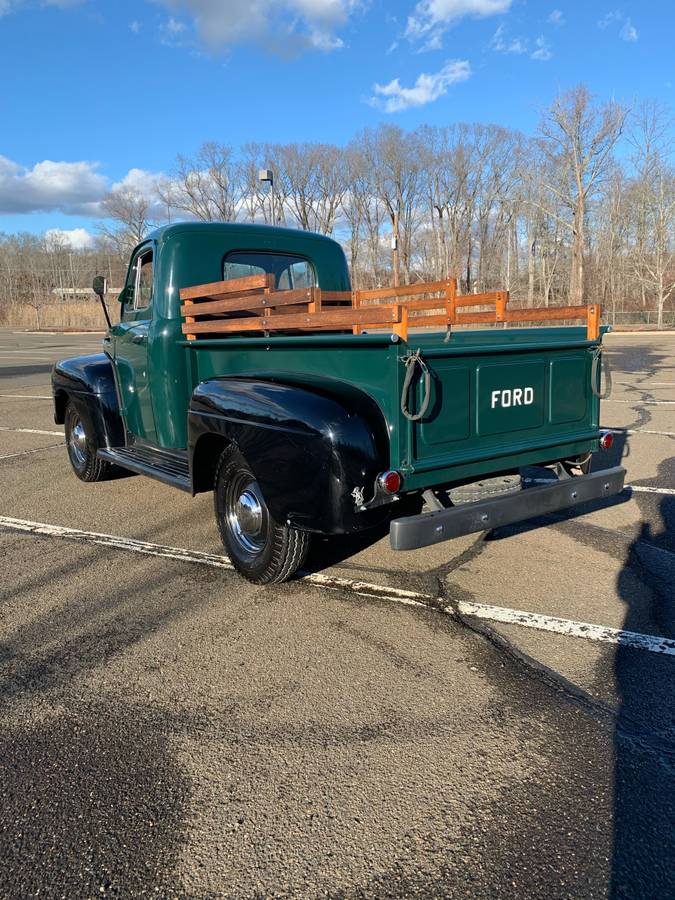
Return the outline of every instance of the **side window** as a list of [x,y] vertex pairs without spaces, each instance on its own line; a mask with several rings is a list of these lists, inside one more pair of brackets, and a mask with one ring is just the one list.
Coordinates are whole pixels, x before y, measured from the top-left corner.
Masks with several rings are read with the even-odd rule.
[[316,285],[315,273],[309,261],[300,257],[287,254],[278,254],[261,251],[236,251],[226,256],[223,266],[223,276],[224,280],[269,273],[274,274],[275,278],[275,287],[281,290],[311,287]]
[[138,257],[136,265],[136,282],[134,296],[134,309],[144,309],[150,306],[152,298],[153,282],[153,251],[149,250]]
[[122,318],[131,318],[136,311],[146,309],[151,305],[153,284],[153,249],[147,249],[137,255],[128,273],[124,301],[122,309]]

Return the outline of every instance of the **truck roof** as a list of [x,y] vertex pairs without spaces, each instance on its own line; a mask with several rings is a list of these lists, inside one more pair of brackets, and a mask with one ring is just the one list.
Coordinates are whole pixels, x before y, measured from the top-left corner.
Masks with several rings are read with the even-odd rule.
[[211,234],[218,233],[230,235],[237,234],[245,235],[250,238],[258,236],[267,240],[277,237],[292,237],[315,241],[327,244],[340,246],[336,241],[329,237],[314,232],[304,231],[299,229],[277,226],[235,222],[216,222],[189,221],[173,223],[159,228],[148,235],[146,239],[151,239],[159,242],[164,241],[179,233],[204,234]]

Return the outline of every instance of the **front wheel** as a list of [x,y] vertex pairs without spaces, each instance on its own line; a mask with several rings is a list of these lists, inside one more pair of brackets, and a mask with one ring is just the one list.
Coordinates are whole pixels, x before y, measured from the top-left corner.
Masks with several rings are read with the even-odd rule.
[[111,478],[113,467],[105,461],[98,458],[96,452],[97,448],[92,426],[89,417],[70,400],[67,405],[65,413],[65,435],[69,458],[73,469],[78,478],[85,482],[97,482]]
[[242,455],[235,448],[229,448],[221,455],[215,476],[214,497],[215,514],[223,544],[236,570],[249,581],[258,584],[278,583],[288,580],[304,562],[309,545],[309,535],[290,526],[278,523],[268,509],[258,483]]

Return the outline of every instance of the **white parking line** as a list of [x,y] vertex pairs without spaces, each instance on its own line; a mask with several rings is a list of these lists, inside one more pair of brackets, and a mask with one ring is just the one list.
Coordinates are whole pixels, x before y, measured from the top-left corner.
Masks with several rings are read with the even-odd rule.
[[0,426],[0,431],[5,432],[22,433],[43,435],[54,436],[58,436],[62,437],[64,433],[63,431],[52,431],[37,429],[4,426]]
[[630,485],[626,487],[633,492],[652,493],[656,494],[675,495],[675,489],[667,488],[661,488],[646,486],[634,485]]
[[27,361],[47,363],[53,362],[55,358],[53,355],[38,355],[40,356],[32,355],[17,355],[9,356],[4,353],[0,353],[0,361],[3,361],[3,365],[7,365],[9,363],[19,361]]
[[675,381],[671,382],[652,382],[652,381],[640,383],[633,382],[615,381],[614,383],[621,385],[634,387],[640,389],[647,389],[651,387],[659,387],[664,386],[671,387],[675,387]]
[[52,395],[35,395],[13,394],[0,394],[0,398],[7,399],[20,399],[43,400],[52,400]]
[[101,533],[85,531],[63,526],[59,526],[8,517],[0,516],[0,527],[49,536],[87,542],[150,555],[168,557],[222,568],[231,569],[232,565],[226,557],[194,551]]
[[[143,554],[171,558],[194,563],[232,570],[233,567],[227,556],[212,554],[148,542],[136,539],[80,530],[64,526],[57,526],[9,517],[0,516],[0,527],[43,535],[102,545]],[[329,589],[344,589],[366,596],[376,596],[382,599],[391,599],[405,604],[422,605],[429,599],[427,595],[402,589],[317,573],[304,575],[302,580]]]
[[486,620],[552,632],[568,636],[594,641],[604,642],[668,655],[675,656],[675,640],[658,636],[639,633],[529,612],[464,601],[459,601],[458,606],[459,611],[466,615]]
[[[597,642],[604,642],[667,655],[675,656],[675,640],[530,612],[464,601],[459,601],[457,608],[462,614],[492,621],[532,628]],[[139,540],[9,517],[0,516],[0,528],[100,545],[117,549],[231,570],[232,565],[227,557],[147,542]],[[431,603],[445,613],[452,613],[452,607],[439,607],[439,599],[427,594],[345,578],[316,573],[302,576],[301,581],[333,590],[346,590],[362,596],[425,608]]]
[[620,403],[634,405],[675,405],[675,401],[663,400],[630,400],[609,398],[602,401],[604,403]]
[[[630,493],[637,492],[667,495],[675,495],[675,489],[657,487],[626,484],[623,489],[622,493]],[[557,480],[553,477],[549,478],[539,477],[541,478],[526,478],[522,480],[528,484],[553,484]]]
[[607,430],[615,434],[626,434],[630,435],[639,434],[647,434],[661,436],[675,437],[675,432],[661,431],[646,429],[631,429],[613,428],[607,427]]
[[0,455],[0,460],[4,460],[21,457],[41,452],[59,447],[65,446],[65,442],[61,441],[61,442],[43,447],[27,450],[9,454]]

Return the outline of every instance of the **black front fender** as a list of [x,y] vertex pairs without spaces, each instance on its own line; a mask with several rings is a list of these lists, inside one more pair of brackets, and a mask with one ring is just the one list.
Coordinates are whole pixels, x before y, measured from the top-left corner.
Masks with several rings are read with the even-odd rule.
[[65,359],[56,363],[52,371],[52,389],[54,401],[54,417],[56,423],[63,424],[65,419],[65,408],[70,397],[88,412],[95,434],[98,447],[114,447],[123,446],[125,442],[125,435],[116,392],[112,360],[106,355],[102,353]]
[[370,422],[359,410],[308,388],[243,378],[217,378],[202,383],[194,391],[189,409],[188,432],[191,473],[195,490],[206,489],[199,486],[200,442],[207,446],[215,434],[238,447],[254,473],[274,518],[303,529],[325,533],[342,533],[360,530],[372,523],[373,513],[356,512],[353,490],[360,490],[368,497],[372,492],[377,474],[386,468],[386,458],[378,436],[379,423]]

